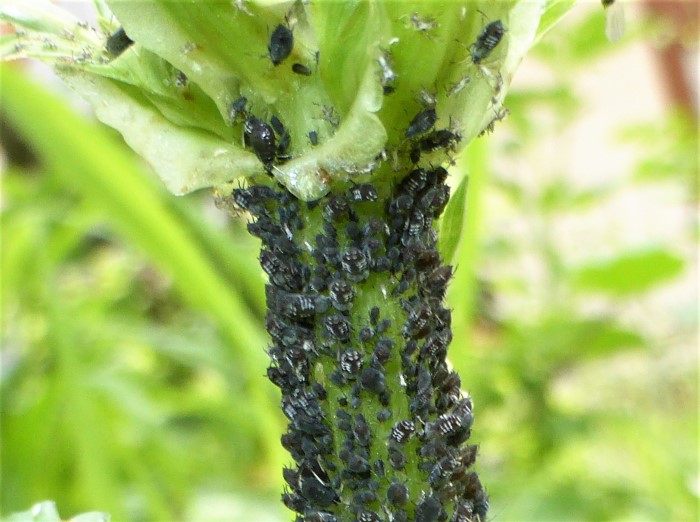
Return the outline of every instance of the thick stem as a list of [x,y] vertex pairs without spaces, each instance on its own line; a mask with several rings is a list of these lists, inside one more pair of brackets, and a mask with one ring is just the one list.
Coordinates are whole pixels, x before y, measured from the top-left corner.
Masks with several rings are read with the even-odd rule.
[[453,268],[443,265],[437,250],[433,223],[448,202],[447,172],[439,167],[433,170],[414,169],[397,184],[352,185],[343,194],[331,194],[311,203],[301,202],[284,189],[263,185],[234,190],[232,200],[255,218],[247,228],[262,240],[261,265],[268,275],[266,325],[272,339],[268,376],[282,391],[282,409],[290,421],[282,442],[297,464],[283,472],[290,489],[282,495],[286,506],[300,514],[299,520],[419,520],[484,520],[489,502],[476,474],[470,470],[476,456],[476,446],[466,444],[473,421],[471,399],[460,391],[460,379],[446,364],[447,347],[452,338],[450,311],[442,303]]

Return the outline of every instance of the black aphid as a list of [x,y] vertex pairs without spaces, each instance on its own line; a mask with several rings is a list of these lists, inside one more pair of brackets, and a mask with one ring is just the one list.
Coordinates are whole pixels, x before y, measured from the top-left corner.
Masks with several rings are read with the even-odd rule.
[[313,130],[315,131],[309,131],[308,135],[311,145],[314,146],[318,145],[318,135],[317,131]]
[[335,308],[342,311],[348,310],[350,308],[354,294],[353,286],[343,280],[335,280],[328,285],[329,292]]
[[292,50],[294,42],[292,30],[283,24],[279,24],[274,30],[270,38],[268,45],[268,50],[270,59],[275,66],[279,65],[282,61],[288,57]]
[[345,198],[338,196],[331,196],[323,210],[323,216],[326,221],[333,222],[339,221],[348,215],[349,207],[347,200]]
[[376,201],[378,198],[378,193],[376,188],[371,184],[359,184],[351,187],[348,191],[348,197],[351,201],[358,202],[367,202]]
[[125,32],[124,28],[120,27],[117,31],[108,37],[105,48],[109,55],[113,58],[120,56],[124,52],[134,43]]
[[253,116],[249,116],[244,123],[244,135],[246,143],[251,147],[260,161],[268,168],[272,165],[277,151],[276,140],[273,128],[264,121]]
[[461,139],[461,135],[446,129],[441,129],[432,132],[418,141],[416,148],[423,152],[431,152],[442,149],[454,151],[457,144]]
[[246,117],[246,110],[247,98],[244,96],[242,96],[237,99],[233,101],[229,104],[228,111],[228,115],[232,122],[236,120],[240,117]]
[[337,314],[326,317],[323,321],[326,334],[331,337],[342,342],[348,342],[350,335],[350,324],[348,318],[340,314]]
[[384,422],[390,419],[391,417],[391,411],[387,409],[382,409],[377,412],[376,417],[379,422]]
[[355,247],[351,247],[343,253],[341,257],[341,268],[346,272],[352,276],[357,276],[363,274],[367,269],[367,260],[363,252],[359,249]]
[[305,76],[310,76],[312,73],[311,69],[304,65],[300,63],[294,63],[292,66],[292,71],[296,73],[297,74]]
[[404,505],[408,501],[409,495],[409,491],[407,486],[398,482],[393,482],[387,490],[387,500],[395,506],[399,506]]
[[433,495],[425,498],[416,508],[415,515],[415,522],[435,522],[439,519],[442,508],[442,505],[438,497]]
[[362,387],[367,390],[378,394],[384,391],[386,386],[386,382],[382,372],[374,368],[366,368],[362,373],[360,377],[360,383]]
[[353,428],[353,433],[355,438],[357,442],[360,446],[369,447],[371,440],[371,432],[370,427],[365,418],[363,414],[357,414],[355,417],[355,422]]
[[358,351],[352,350],[343,353],[340,358],[340,367],[342,371],[348,374],[354,375],[361,369],[363,364],[363,360],[362,356]]
[[437,114],[435,108],[431,107],[423,110],[416,115],[410,122],[405,134],[405,138],[410,138],[426,132],[433,127],[437,120]]
[[403,420],[396,423],[392,428],[390,436],[393,441],[403,444],[408,440],[415,431],[415,422],[408,420]]
[[490,55],[493,50],[500,42],[505,32],[505,29],[499,19],[488,24],[477,38],[472,47],[472,60],[474,64],[479,64]]

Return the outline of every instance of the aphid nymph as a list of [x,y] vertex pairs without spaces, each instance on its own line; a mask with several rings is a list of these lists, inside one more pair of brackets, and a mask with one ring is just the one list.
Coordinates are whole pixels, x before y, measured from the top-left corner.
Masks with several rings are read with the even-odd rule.
[[495,20],[497,21],[490,22],[482,31],[472,46],[471,54],[473,63],[477,65],[479,64],[490,55],[493,50],[499,43],[505,33],[505,28],[500,20]]
[[294,45],[293,33],[291,29],[283,24],[279,24],[274,30],[268,43],[268,50],[270,59],[275,67],[278,65],[290,55]]
[[116,32],[109,36],[106,43],[105,48],[110,56],[114,58],[118,57],[132,45],[135,42],[129,38],[122,26]]

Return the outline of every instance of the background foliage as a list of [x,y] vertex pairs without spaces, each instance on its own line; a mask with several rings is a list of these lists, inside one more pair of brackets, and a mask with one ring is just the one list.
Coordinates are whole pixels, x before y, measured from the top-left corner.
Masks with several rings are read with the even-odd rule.
[[[175,199],[145,172],[115,134],[77,116],[66,103],[40,90],[30,93],[13,71],[4,77],[6,111],[42,161],[8,164],[3,177],[2,240],[2,514],[23,510],[38,500],[54,498],[64,514],[93,510],[109,511],[116,520],[285,520],[278,497],[282,484],[279,467],[289,460],[277,444],[284,425],[273,386],[264,379],[263,279],[255,258],[258,244],[244,233],[243,220],[230,220],[213,206],[208,192]],[[697,137],[691,123],[674,113],[652,124],[616,121],[618,146],[630,149],[636,164],[603,183],[580,184],[570,178],[545,143],[565,133],[585,109],[573,75],[619,51],[604,42],[602,12],[595,11],[555,30],[531,58],[552,80],[547,88],[515,88],[507,100],[512,116],[497,127],[498,140],[478,140],[460,162],[470,173],[467,229],[461,242],[450,300],[454,308],[455,338],[450,357],[478,408],[473,439],[481,443],[480,473],[491,494],[494,520],[518,520],[527,512],[533,520],[696,520],[698,515],[696,294],[676,291],[691,280],[697,268],[692,252],[696,239]],[[689,219],[662,235],[643,230],[636,240],[610,242],[611,214],[591,226],[590,218],[639,191],[656,194],[655,204],[685,204]],[[533,176],[516,175],[528,164]],[[657,209],[635,207],[640,215]]]

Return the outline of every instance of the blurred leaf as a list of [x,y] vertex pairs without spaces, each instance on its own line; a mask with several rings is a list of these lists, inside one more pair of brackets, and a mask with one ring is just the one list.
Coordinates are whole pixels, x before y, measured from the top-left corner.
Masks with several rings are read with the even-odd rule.
[[[54,501],[44,501],[34,505],[30,510],[9,515],[4,521],[7,522],[62,522]],[[94,512],[80,514],[71,518],[66,522],[109,522],[111,517],[108,513]]]
[[449,202],[445,210],[440,226],[440,232],[438,242],[438,249],[445,263],[450,264],[454,261],[459,244],[462,236],[466,213],[467,190],[468,184],[468,176],[463,176],[457,188],[450,198]]
[[663,249],[650,249],[636,252],[629,252],[612,259],[599,261],[579,267],[572,272],[572,279],[576,287],[582,290],[601,292],[616,297],[627,297],[645,292],[657,284],[664,282],[678,275],[684,267],[683,259]]
[[543,187],[539,197],[539,203],[538,207],[543,213],[562,212],[581,209],[589,206],[594,203],[600,203],[603,198],[610,193],[610,189],[601,187],[584,190],[576,190],[571,183],[564,175],[557,177],[550,183]]

